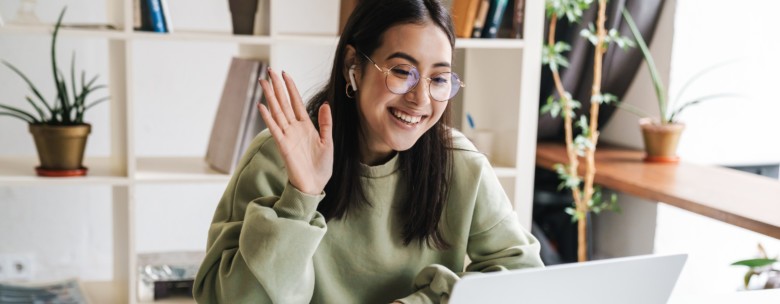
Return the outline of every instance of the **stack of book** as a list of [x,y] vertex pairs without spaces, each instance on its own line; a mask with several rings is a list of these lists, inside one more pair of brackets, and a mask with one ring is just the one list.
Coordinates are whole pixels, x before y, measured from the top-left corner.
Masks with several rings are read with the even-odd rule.
[[522,28],[524,13],[523,15],[525,0],[453,0],[451,11],[455,28],[456,36],[460,38],[522,38]]
[[240,160],[241,156],[257,134],[266,127],[259,116],[256,106],[258,102],[262,102],[263,96],[262,88],[259,84],[259,79],[267,79],[267,63],[254,59],[246,59],[234,57],[227,76],[211,133],[205,160],[211,168],[222,173],[231,174]]
[[170,12],[168,4],[168,0],[133,0],[134,7],[133,11],[134,30],[164,33],[169,33],[173,32],[171,23]]

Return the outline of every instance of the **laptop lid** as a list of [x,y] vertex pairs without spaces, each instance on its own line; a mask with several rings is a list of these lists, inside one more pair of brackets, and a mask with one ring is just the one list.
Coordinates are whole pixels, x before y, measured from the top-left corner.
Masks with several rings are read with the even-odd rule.
[[646,303],[658,304],[667,302],[687,257],[686,253],[674,255],[649,255],[558,265],[543,268],[523,269],[492,273],[467,275],[455,283],[449,304],[488,303],[575,303],[579,304],[594,303],[605,304]]

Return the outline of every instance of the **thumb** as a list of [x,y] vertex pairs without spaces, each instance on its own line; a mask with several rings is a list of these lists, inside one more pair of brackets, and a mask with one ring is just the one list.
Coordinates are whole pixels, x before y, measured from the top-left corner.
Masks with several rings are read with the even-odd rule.
[[328,102],[325,102],[319,109],[318,115],[318,119],[320,130],[320,138],[322,142],[327,143],[332,143],[332,122],[331,109]]

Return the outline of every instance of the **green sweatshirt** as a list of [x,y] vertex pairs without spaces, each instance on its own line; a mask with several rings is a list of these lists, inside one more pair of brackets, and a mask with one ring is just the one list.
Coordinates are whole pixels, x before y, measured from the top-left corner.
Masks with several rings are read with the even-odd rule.
[[[539,245],[535,238],[522,228],[487,159],[459,132],[453,131],[454,147],[470,151],[454,150],[451,192],[441,222],[443,236],[453,247],[442,252],[414,242],[406,247],[401,238],[401,215],[395,212],[407,193],[397,155],[385,164],[362,168],[362,179],[366,195],[373,206],[359,209],[345,219],[327,221],[316,209],[324,195],[310,195],[300,192],[288,182],[284,162],[270,133],[266,130],[257,136],[243,157],[218,206],[208,233],[207,253],[196,277],[193,293],[199,303],[389,303],[396,300],[406,303],[446,303],[454,283],[463,272],[483,272],[543,266],[539,256]],[[463,265],[466,255],[471,259],[470,265]]]

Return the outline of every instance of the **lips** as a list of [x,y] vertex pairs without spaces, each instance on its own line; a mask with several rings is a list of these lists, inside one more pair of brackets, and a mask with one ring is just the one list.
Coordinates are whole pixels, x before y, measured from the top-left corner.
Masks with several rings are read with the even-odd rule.
[[420,122],[423,118],[427,117],[428,116],[420,115],[415,115],[411,114],[395,109],[390,109],[391,114],[397,119],[405,123],[410,125],[414,125]]

